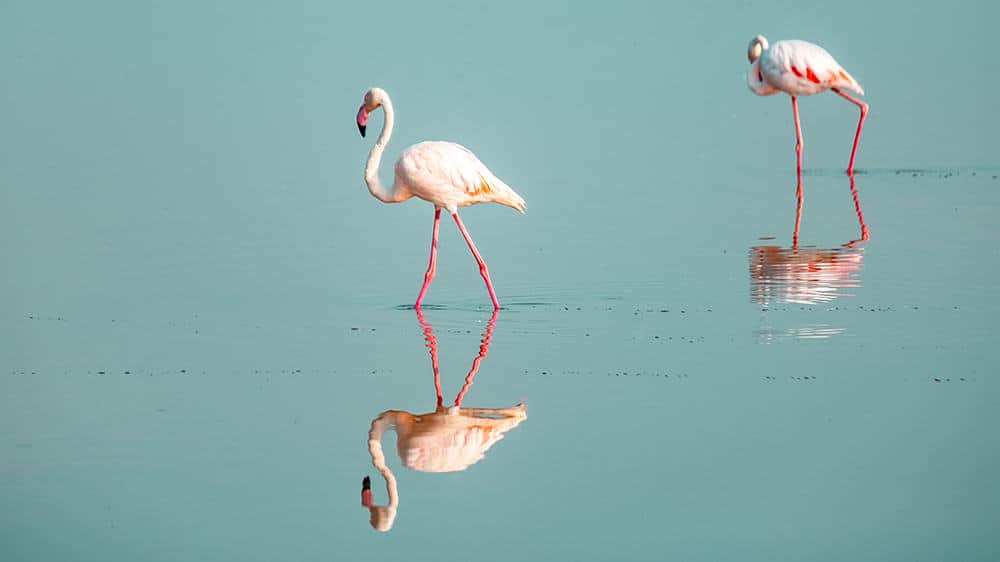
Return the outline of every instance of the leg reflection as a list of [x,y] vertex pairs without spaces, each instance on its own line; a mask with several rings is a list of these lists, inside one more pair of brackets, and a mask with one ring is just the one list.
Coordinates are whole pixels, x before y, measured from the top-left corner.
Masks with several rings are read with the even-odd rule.
[[861,230],[861,238],[857,240],[853,240],[844,245],[848,247],[853,247],[859,243],[870,239],[870,234],[869,229],[864,219],[854,175],[850,175],[849,177],[852,196],[855,206],[856,213],[858,217],[859,223]]
[[498,308],[494,310],[487,324],[476,356],[452,407],[443,408],[438,353],[438,339],[421,311],[416,308],[416,315],[431,357],[437,406],[433,412],[418,414],[397,410],[387,410],[372,421],[368,436],[368,446],[373,465],[385,478],[388,505],[375,505],[370,477],[365,477],[362,483],[361,504],[369,510],[371,526],[380,531],[388,531],[393,527],[399,505],[399,496],[396,478],[386,461],[381,441],[387,431],[394,430],[396,434],[396,449],[403,466],[419,472],[451,472],[464,470],[483,459],[488,450],[528,417],[524,403],[506,408],[462,408],[461,404],[488,352],[498,315]]

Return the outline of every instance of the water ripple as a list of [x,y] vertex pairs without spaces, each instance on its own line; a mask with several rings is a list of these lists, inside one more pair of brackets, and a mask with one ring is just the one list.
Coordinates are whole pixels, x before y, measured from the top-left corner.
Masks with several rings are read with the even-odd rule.
[[854,296],[849,290],[861,287],[860,277],[863,261],[863,247],[825,249],[805,247],[782,248],[777,246],[756,246],[749,249],[750,292],[752,301],[765,307],[773,303],[805,304],[810,305],[830,302],[839,297]]

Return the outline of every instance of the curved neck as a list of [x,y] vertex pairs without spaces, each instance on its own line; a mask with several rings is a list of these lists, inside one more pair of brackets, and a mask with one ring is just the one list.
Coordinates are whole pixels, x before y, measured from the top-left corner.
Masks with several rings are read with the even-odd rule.
[[394,113],[391,100],[386,96],[382,103],[384,114],[384,125],[378,140],[370,152],[365,171],[365,180],[371,194],[382,202],[396,202],[401,200],[392,188],[388,188],[380,182],[378,173],[383,153],[391,137],[394,123]]
[[394,421],[397,412],[387,411],[373,421],[370,429],[368,446],[372,460],[373,466],[379,470],[385,480],[389,501],[387,507],[393,517],[398,506],[398,494],[396,480],[386,463],[381,443],[382,436]]
[[764,76],[761,62],[763,55],[751,64],[747,73],[747,83],[750,90],[760,96],[768,96],[777,93],[779,90],[767,82]]

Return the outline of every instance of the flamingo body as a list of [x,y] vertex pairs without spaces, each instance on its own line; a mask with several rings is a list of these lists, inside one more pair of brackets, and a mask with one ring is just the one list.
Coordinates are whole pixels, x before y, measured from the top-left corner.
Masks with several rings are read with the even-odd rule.
[[760,95],[770,95],[782,91],[794,96],[803,96],[816,94],[835,87],[843,88],[864,95],[864,91],[858,82],[822,47],[802,40],[783,40],[775,43],[754,62],[748,75],[748,84],[751,90]]
[[787,40],[779,41],[769,48],[766,37],[759,35],[751,40],[748,49],[748,58],[751,65],[747,74],[748,87],[757,95],[768,96],[783,91],[791,96],[796,132],[797,173],[801,173],[802,163],[803,140],[799,119],[797,97],[816,94],[830,89],[857,106],[861,111],[847,171],[847,175],[853,175],[856,155],[862,129],[869,108],[868,104],[857,99],[842,90],[850,90],[862,95],[864,91],[858,82],[822,47],[802,40]]
[[469,149],[456,143],[441,141],[426,141],[411,146],[402,153],[395,165],[395,190],[401,190],[454,213],[459,207],[483,203],[497,203],[511,207],[521,212],[525,211],[525,201],[511,188],[488,169]]
[[464,470],[484,457],[487,451],[509,431],[526,419],[526,405],[519,404],[511,408],[487,410],[487,415],[479,415],[479,411],[453,407],[449,408],[439,407],[435,412],[417,415],[402,412],[394,417],[395,427],[397,434],[397,452],[404,465],[413,470],[424,472],[451,472]]

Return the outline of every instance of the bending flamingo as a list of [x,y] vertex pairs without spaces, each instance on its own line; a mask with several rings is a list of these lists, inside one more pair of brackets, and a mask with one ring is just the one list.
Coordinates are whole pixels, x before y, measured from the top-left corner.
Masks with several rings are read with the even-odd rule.
[[525,202],[515,191],[498,178],[468,149],[456,143],[437,141],[422,142],[406,148],[395,164],[395,181],[391,189],[386,187],[379,181],[378,172],[383,152],[391,137],[394,121],[393,107],[387,92],[380,88],[372,88],[364,95],[364,101],[357,114],[357,124],[361,135],[365,136],[367,122],[371,112],[381,106],[385,115],[383,129],[368,158],[365,174],[365,179],[371,194],[382,202],[391,203],[401,202],[414,196],[434,204],[435,210],[430,258],[423,284],[414,307],[419,309],[435,273],[440,216],[442,208],[451,214],[476,260],[495,309],[500,308],[489,274],[487,266],[458,215],[458,207],[488,202],[499,203],[524,212]]
[[787,40],[779,41],[769,48],[767,40],[764,36],[758,35],[751,40],[748,49],[748,58],[751,64],[747,77],[749,88],[758,95],[767,96],[782,91],[791,96],[797,137],[797,171],[801,172],[803,143],[798,111],[797,97],[819,93],[829,89],[840,95],[860,108],[860,117],[846,174],[853,175],[856,153],[864,122],[869,108],[868,104],[857,99],[842,90],[846,88],[864,96],[863,88],[851,75],[846,72],[826,50],[814,44],[798,40]]

